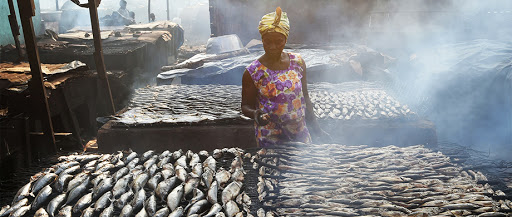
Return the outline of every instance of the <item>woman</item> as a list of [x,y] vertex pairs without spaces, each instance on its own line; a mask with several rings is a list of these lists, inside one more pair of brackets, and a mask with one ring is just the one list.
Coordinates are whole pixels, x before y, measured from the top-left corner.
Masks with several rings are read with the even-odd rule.
[[286,13],[282,12],[279,6],[275,12],[264,15],[259,24],[259,31],[261,35],[265,54],[250,64],[244,71],[242,85],[242,111],[245,116],[254,118],[256,139],[259,147],[264,147],[276,145],[289,141],[311,143],[310,129],[319,138],[331,138],[319,126],[313,111],[313,107],[307,91],[306,66],[302,58],[297,54],[283,52],[289,33],[289,21]]

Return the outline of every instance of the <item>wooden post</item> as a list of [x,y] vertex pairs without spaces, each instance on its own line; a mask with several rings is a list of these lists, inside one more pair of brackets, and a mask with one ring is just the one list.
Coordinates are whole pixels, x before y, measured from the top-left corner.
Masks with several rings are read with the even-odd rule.
[[167,8],[167,20],[170,20],[170,16],[169,1],[171,0],[166,0]]
[[15,44],[18,54],[18,59],[15,61],[20,63],[23,58],[22,52],[19,39],[19,35],[20,35],[18,23],[16,17],[16,12],[14,8],[13,0],[8,0],[8,6],[10,11],[10,15],[8,15],[8,19],[10,24],[11,30],[14,40]]
[[108,110],[113,116],[116,112],[109,83],[104,62],[104,58],[102,49],[102,45],[100,28],[98,16],[97,8],[99,4],[99,0],[88,0],[88,6],[90,13],[91,23],[94,42],[95,49],[94,56],[96,67],[100,82],[104,90],[103,91],[107,101]]
[[46,90],[44,86],[40,60],[36,42],[36,38],[33,26],[32,17],[35,16],[35,5],[33,0],[18,0],[18,4],[20,12],[20,16],[24,34],[26,48],[32,76],[29,84],[31,101],[34,103],[33,110],[36,115],[36,117],[42,121],[42,126],[45,140],[51,145],[50,153],[56,153],[57,150],[48,102],[46,95]]
[[152,22],[151,21],[151,16],[150,18],[151,10],[151,0],[148,0],[148,23]]

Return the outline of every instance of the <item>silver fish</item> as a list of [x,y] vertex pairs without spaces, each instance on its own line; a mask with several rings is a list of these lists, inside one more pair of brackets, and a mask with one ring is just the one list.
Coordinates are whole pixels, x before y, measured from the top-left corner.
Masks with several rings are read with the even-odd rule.
[[154,190],[155,190],[157,186],[163,179],[162,173],[160,172],[157,173],[149,179],[148,183],[147,183],[150,188]]
[[150,177],[154,176],[157,170],[159,169],[157,165],[155,164],[153,164],[153,166],[152,164],[148,170],[149,175],[150,173]]
[[96,176],[91,182],[94,187],[97,187],[104,179],[109,178],[111,177],[110,172],[106,171],[108,172],[104,172]]
[[121,217],[129,217],[131,216],[133,211],[133,207],[129,204],[128,204],[124,206],[121,211],[120,216]]
[[208,191],[207,195],[207,199],[210,203],[214,204],[218,202],[218,197],[217,199],[218,191],[218,186],[217,181],[213,181]]
[[31,210],[35,211],[35,210],[39,209],[42,205],[50,199],[49,195],[50,196],[52,192],[52,188],[48,185],[47,185],[42,189],[40,190],[38,194],[34,200],[31,205]]
[[111,204],[100,213],[99,217],[109,217],[113,216],[114,212],[114,207],[113,203],[109,203]]
[[167,204],[171,211],[174,211],[178,206],[183,196],[184,185],[179,185],[171,191],[167,197]]
[[93,175],[98,175],[105,172],[109,171],[114,168],[115,168],[115,165],[114,165],[110,163],[109,163],[105,165],[99,169],[94,172]]
[[44,208],[41,208],[39,209],[35,212],[34,217],[49,217],[49,215]]
[[216,214],[215,217],[226,217],[226,215],[222,212],[220,212]]
[[68,161],[66,162],[65,162],[58,164],[58,168],[55,170],[55,174],[60,175],[60,173],[71,167],[75,166],[80,165],[80,163],[75,161]]
[[221,158],[223,154],[222,150],[218,149],[214,149],[213,154],[212,152],[212,156],[216,159],[217,159]]
[[63,173],[59,174],[59,176],[63,174],[68,174],[73,175],[77,173],[81,168],[79,164],[68,168],[61,172]]
[[236,168],[234,172],[232,174],[230,180],[233,181],[237,181],[242,182],[244,181],[244,177],[245,171],[244,172],[243,168]]
[[174,166],[172,170],[170,169],[165,169],[165,168],[162,170],[161,171],[162,175],[164,179],[167,179],[174,176],[176,174],[174,168]]
[[137,153],[135,152],[131,152],[126,158],[125,163],[127,163],[131,161],[137,157]]
[[189,169],[188,168],[186,161],[187,163],[186,159],[187,160],[186,156],[182,156],[175,162],[174,166],[177,167],[178,165],[185,169]]
[[135,158],[129,162],[126,166],[127,168],[131,170],[135,168],[140,160],[138,159],[140,158]]
[[198,163],[196,163],[192,168],[192,173],[196,175],[197,177],[201,177],[201,176],[203,172],[203,168],[202,164]]
[[103,167],[108,164],[110,164],[110,162],[106,161],[100,161],[96,166],[94,170],[94,171],[98,171]]
[[61,209],[59,211],[57,215],[55,216],[58,217],[71,217],[72,215],[72,206],[68,205],[66,206],[65,206]]
[[[30,194],[30,193],[32,182],[30,182],[26,184],[21,188],[20,188],[15,196],[13,201],[12,201],[11,205],[13,205],[17,202],[23,199],[24,198],[28,197]],[[1,212],[0,215],[1,217]]]
[[242,168],[243,163],[242,159],[238,156],[237,155],[233,161],[232,161],[231,165],[230,172],[234,172],[237,168]]
[[0,217],[2,217],[7,215],[10,213],[6,213],[11,207],[10,205],[6,205],[2,207],[0,211]]
[[217,172],[215,175],[216,180],[217,180],[219,188],[220,187],[222,187],[230,180],[231,174],[230,172],[221,167]]
[[[89,181],[89,177],[87,176],[83,182],[74,188],[69,191],[67,199],[66,204],[72,204],[70,203],[82,196],[84,192],[89,188],[87,188]],[[69,185],[68,186],[69,188]]]
[[144,187],[148,181],[150,177],[148,173],[141,173],[134,179],[131,185],[131,186],[134,191],[138,191]]
[[156,194],[161,200],[165,201],[165,199],[170,191],[174,188],[177,182],[178,177],[173,177],[164,180],[158,184],[156,190],[155,189]]
[[[94,205],[95,211],[100,211],[107,207],[108,206],[112,199],[112,193],[109,191],[105,193],[98,199],[97,200]],[[94,199],[94,196],[93,197]]]
[[166,206],[160,209],[155,213],[154,217],[167,217],[169,215],[169,211],[170,212],[168,207]]
[[204,167],[204,170],[202,174],[202,180],[206,188],[210,188],[211,184],[214,179],[215,173],[215,171],[210,169],[209,167]]
[[198,187],[200,180],[198,177],[195,177],[189,176],[184,186],[184,195],[187,195],[192,192],[192,190]]
[[120,198],[115,201],[114,204],[116,208],[121,209],[126,205],[133,199],[134,195],[133,191],[129,190],[129,191],[120,196]]
[[159,156],[159,159],[164,159],[162,158],[168,157],[172,154],[171,153],[169,150],[167,150],[163,151]]
[[205,211],[209,202],[205,199],[198,201],[192,205],[188,211],[187,216],[189,216],[193,214],[197,214]]
[[52,173],[46,173],[43,177],[39,178],[32,186],[31,192],[30,195],[33,196],[36,194],[38,194],[41,189],[50,184],[58,177],[56,174]]
[[216,160],[211,156],[207,157],[203,163],[203,166],[204,168],[208,167],[209,168],[213,171],[216,171]]
[[224,206],[224,209],[226,213],[227,217],[231,217],[235,216],[236,213],[240,212],[240,211],[237,205],[234,201],[230,200],[231,201],[227,201]]
[[[6,216],[13,213],[13,212],[17,210],[21,207],[26,206],[28,203],[28,198],[24,198],[22,199],[11,206],[6,210],[4,212],[1,216]],[[3,208],[2,210],[4,210]]]
[[126,192],[127,192],[130,177],[126,177],[126,176],[118,180],[112,189],[113,197],[116,198],[120,197],[120,196]]
[[144,189],[142,188],[136,193],[135,193],[134,197],[131,203],[131,207],[132,206],[134,210],[136,210],[140,209],[143,205],[143,204],[146,199],[146,194]]
[[113,177],[114,181],[116,181],[123,177],[124,176],[129,173],[129,169],[125,167],[124,167],[120,169],[115,173],[114,173]]
[[185,168],[181,166],[180,167],[179,165],[175,167],[175,171],[176,175],[178,178],[179,179],[183,182],[185,182],[187,178],[187,174],[188,174]]
[[191,158],[189,164],[190,167],[192,168],[195,164],[200,163],[201,160],[200,159],[199,155],[195,153],[194,153]]
[[155,215],[157,207],[156,198],[154,194],[152,194],[146,201],[144,205],[145,208],[148,215],[152,216]]
[[157,163],[157,166],[160,168],[164,167],[162,166],[170,162],[171,161],[171,157],[168,156],[163,158]]
[[49,215],[53,217],[60,208],[61,208],[65,201],[66,197],[66,193],[64,193],[57,196],[50,201],[47,206],[46,209]]
[[135,216],[136,217],[148,217],[148,215],[145,209],[144,208],[140,210]]
[[194,154],[195,153],[190,150],[186,150],[188,151],[185,153],[185,155],[187,159],[191,159]]
[[95,212],[95,211],[94,207],[89,207],[85,209],[82,213],[81,217],[93,217]]
[[80,198],[77,202],[73,207],[73,213],[78,213],[82,212],[85,208],[92,204],[92,192],[87,194],[86,194]]
[[141,158],[141,159],[144,163],[146,161],[155,154],[155,151],[151,150],[148,150],[150,151],[146,151],[145,154],[144,152]]
[[19,208],[10,214],[9,217],[21,217],[25,215],[31,208],[31,205],[25,205],[27,206],[23,206]]
[[[68,183],[66,192],[68,192],[70,191],[81,184],[82,183],[90,176],[89,173],[83,172],[85,173],[82,173],[75,175],[75,177]],[[89,182],[88,180],[87,182]]]
[[113,155],[109,154],[102,154],[98,160],[98,161],[102,162],[103,161],[108,161],[111,157]]
[[103,179],[98,185],[93,188],[93,199],[97,199],[98,198],[106,192],[112,189],[113,185],[113,179],[110,177]]
[[204,150],[202,150],[198,152],[198,155],[203,159],[209,157],[209,155],[208,151]]
[[179,217],[183,216],[184,211],[183,207],[178,207],[174,209],[175,210],[171,212],[168,217]]
[[234,199],[240,192],[241,186],[242,188],[242,183],[240,182],[236,182],[236,181],[231,183],[223,190],[221,199],[223,204],[227,204],[225,203],[227,202]]
[[146,161],[144,163],[144,165],[143,163],[145,169],[148,170],[151,166],[156,164],[158,159],[158,157],[159,156],[155,155],[153,156]]
[[57,192],[62,193],[65,189],[65,188],[68,184],[73,178],[74,177],[73,175],[65,174],[60,174],[56,182],[54,184],[54,188]]
[[173,160],[177,160],[178,159],[183,155],[183,151],[181,149],[177,151],[175,151],[173,152],[171,156],[172,156]]
[[214,203],[214,204],[210,209],[208,213],[204,216],[202,217],[212,217],[214,216],[222,210],[222,206],[220,204],[216,203]]

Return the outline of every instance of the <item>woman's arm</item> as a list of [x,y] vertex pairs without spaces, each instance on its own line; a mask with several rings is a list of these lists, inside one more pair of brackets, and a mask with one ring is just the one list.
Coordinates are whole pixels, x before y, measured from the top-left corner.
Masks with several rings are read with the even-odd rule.
[[302,62],[300,64],[303,69],[301,82],[302,86],[302,89],[306,104],[306,115],[305,113],[307,125],[308,127],[314,135],[322,140],[332,140],[329,134],[322,130],[319,125],[316,118],[316,115],[314,114],[313,105],[309,96],[309,94],[307,86],[307,77],[306,66],[304,61],[300,61]]
[[263,114],[262,110],[256,109],[257,103],[257,90],[251,77],[248,71],[246,69],[243,74],[242,83],[242,94],[241,109],[243,114],[248,117],[252,118],[260,125],[264,125],[268,124],[268,114]]

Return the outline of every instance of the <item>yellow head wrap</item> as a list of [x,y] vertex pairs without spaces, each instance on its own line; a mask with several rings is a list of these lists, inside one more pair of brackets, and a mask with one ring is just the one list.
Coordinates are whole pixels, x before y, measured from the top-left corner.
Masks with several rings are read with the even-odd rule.
[[283,34],[287,39],[289,34],[290,29],[289,20],[287,16],[286,12],[282,12],[281,8],[277,7],[275,12],[274,12],[264,15],[259,23],[259,27],[258,28],[261,35],[262,36],[267,33],[272,32],[277,32]]

